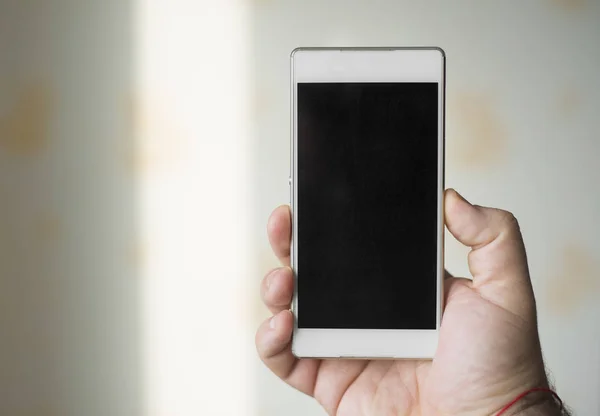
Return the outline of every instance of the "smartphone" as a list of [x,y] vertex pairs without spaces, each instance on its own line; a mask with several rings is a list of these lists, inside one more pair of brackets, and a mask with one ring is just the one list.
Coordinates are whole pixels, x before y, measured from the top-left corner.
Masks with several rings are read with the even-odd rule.
[[291,350],[298,357],[339,358],[432,358],[437,347],[442,311],[443,275],[443,235],[445,55],[441,48],[426,48],[297,48],[291,54],[291,87],[292,129],[290,187],[292,222],[291,262],[295,277],[295,289],[292,307],[295,319]]

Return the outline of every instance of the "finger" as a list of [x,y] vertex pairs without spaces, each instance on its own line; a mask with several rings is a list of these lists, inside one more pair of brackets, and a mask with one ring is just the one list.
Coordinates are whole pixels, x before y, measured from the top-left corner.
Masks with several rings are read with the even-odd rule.
[[446,191],[445,207],[446,223],[449,230],[458,241],[474,249],[469,257],[469,266],[476,284],[480,284],[482,280],[493,274],[495,278],[520,279],[528,279],[527,264],[524,247],[518,223],[512,214],[506,211],[472,205],[454,190]]
[[269,241],[274,252],[284,266],[290,266],[290,252],[291,230],[291,215],[289,206],[283,205],[275,209],[272,213],[267,224],[267,229]]
[[449,272],[447,271],[449,270],[444,270],[444,279],[449,279],[455,277]]
[[264,277],[261,286],[261,296],[265,304],[274,315],[284,310],[289,309],[293,293],[293,271],[288,267],[281,267],[273,270]]
[[255,341],[258,353],[261,359],[272,372],[293,387],[306,394],[313,395],[316,378],[319,366],[319,360],[309,359],[299,359],[294,356],[291,350],[291,339],[293,328],[293,317],[290,311],[283,311],[263,323],[257,332]]
[[473,276],[473,287],[485,298],[491,302],[523,317],[530,315],[535,308],[524,245],[518,223],[512,214],[503,210],[472,205],[455,191],[451,189],[445,192],[445,212],[446,224],[451,234],[460,242],[472,248],[468,258],[470,271]]

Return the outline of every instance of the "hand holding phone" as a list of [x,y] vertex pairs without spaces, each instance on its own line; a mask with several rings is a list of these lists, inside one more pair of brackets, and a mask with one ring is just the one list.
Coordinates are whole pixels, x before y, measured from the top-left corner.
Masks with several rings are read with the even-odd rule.
[[[294,278],[290,264],[290,249],[292,224],[289,206],[278,207],[268,221],[268,233],[272,248],[284,266],[268,273],[261,285],[262,298],[274,315],[261,325],[256,335],[256,345],[261,359],[276,375],[296,389],[316,398],[330,415],[435,415],[439,414],[466,415],[495,414],[508,402],[528,388],[548,386],[538,335],[534,298],[523,243],[517,222],[511,214],[501,210],[471,205],[453,190],[445,191],[445,222],[450,233],[460,242],[472,248],[468,261],[473,280],[447,276],[445,283],[445,306],[438,345],[433,360],[355,360],[298,358],[292,353],[291,344],[295,316],[289,311],[294,289]],[[519,406],[532,406],[548,415],[562,415],[548,394],[529,395]],[[406,291],[403,296],[410,297],[412,293]],[[404,279],[413,277],[397,275]]]

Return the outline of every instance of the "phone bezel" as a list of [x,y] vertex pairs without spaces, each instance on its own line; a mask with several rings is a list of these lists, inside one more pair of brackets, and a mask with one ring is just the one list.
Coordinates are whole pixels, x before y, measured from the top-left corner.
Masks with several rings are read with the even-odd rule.
[[[432,358],[437,347],[443,307],[443,295],[444,263],[443,259],[444,243],[443,199],[444,183],[445,79],[445,52],[438,47],[383,47],[379,48],[297,48],[291,54],[291,141],[290,202],[292,217],[291,263],[295,278],[295,286],[292,308],[294,315],[294,329],[292,337],[292,351],[296,357],[329,358],[388,358],[423,359]],[[296,91],[298,82],[438,82],[440,86],[438,94],[438,184],[437,299],[436,330],[332,329],[314,329],[298,328],[296,316],[299,312],[297,294],[297,222],[294,217],[298,198],[296,182],[297,174],[297,130]]]

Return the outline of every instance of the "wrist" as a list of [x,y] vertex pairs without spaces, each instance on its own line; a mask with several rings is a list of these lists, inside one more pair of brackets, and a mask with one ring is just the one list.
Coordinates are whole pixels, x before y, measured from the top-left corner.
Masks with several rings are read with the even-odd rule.
[[504,414],[507,416],[568,416],[567,412],[563,410],[561,405],[554,395],[548,391],[535,391],[522,398]]

